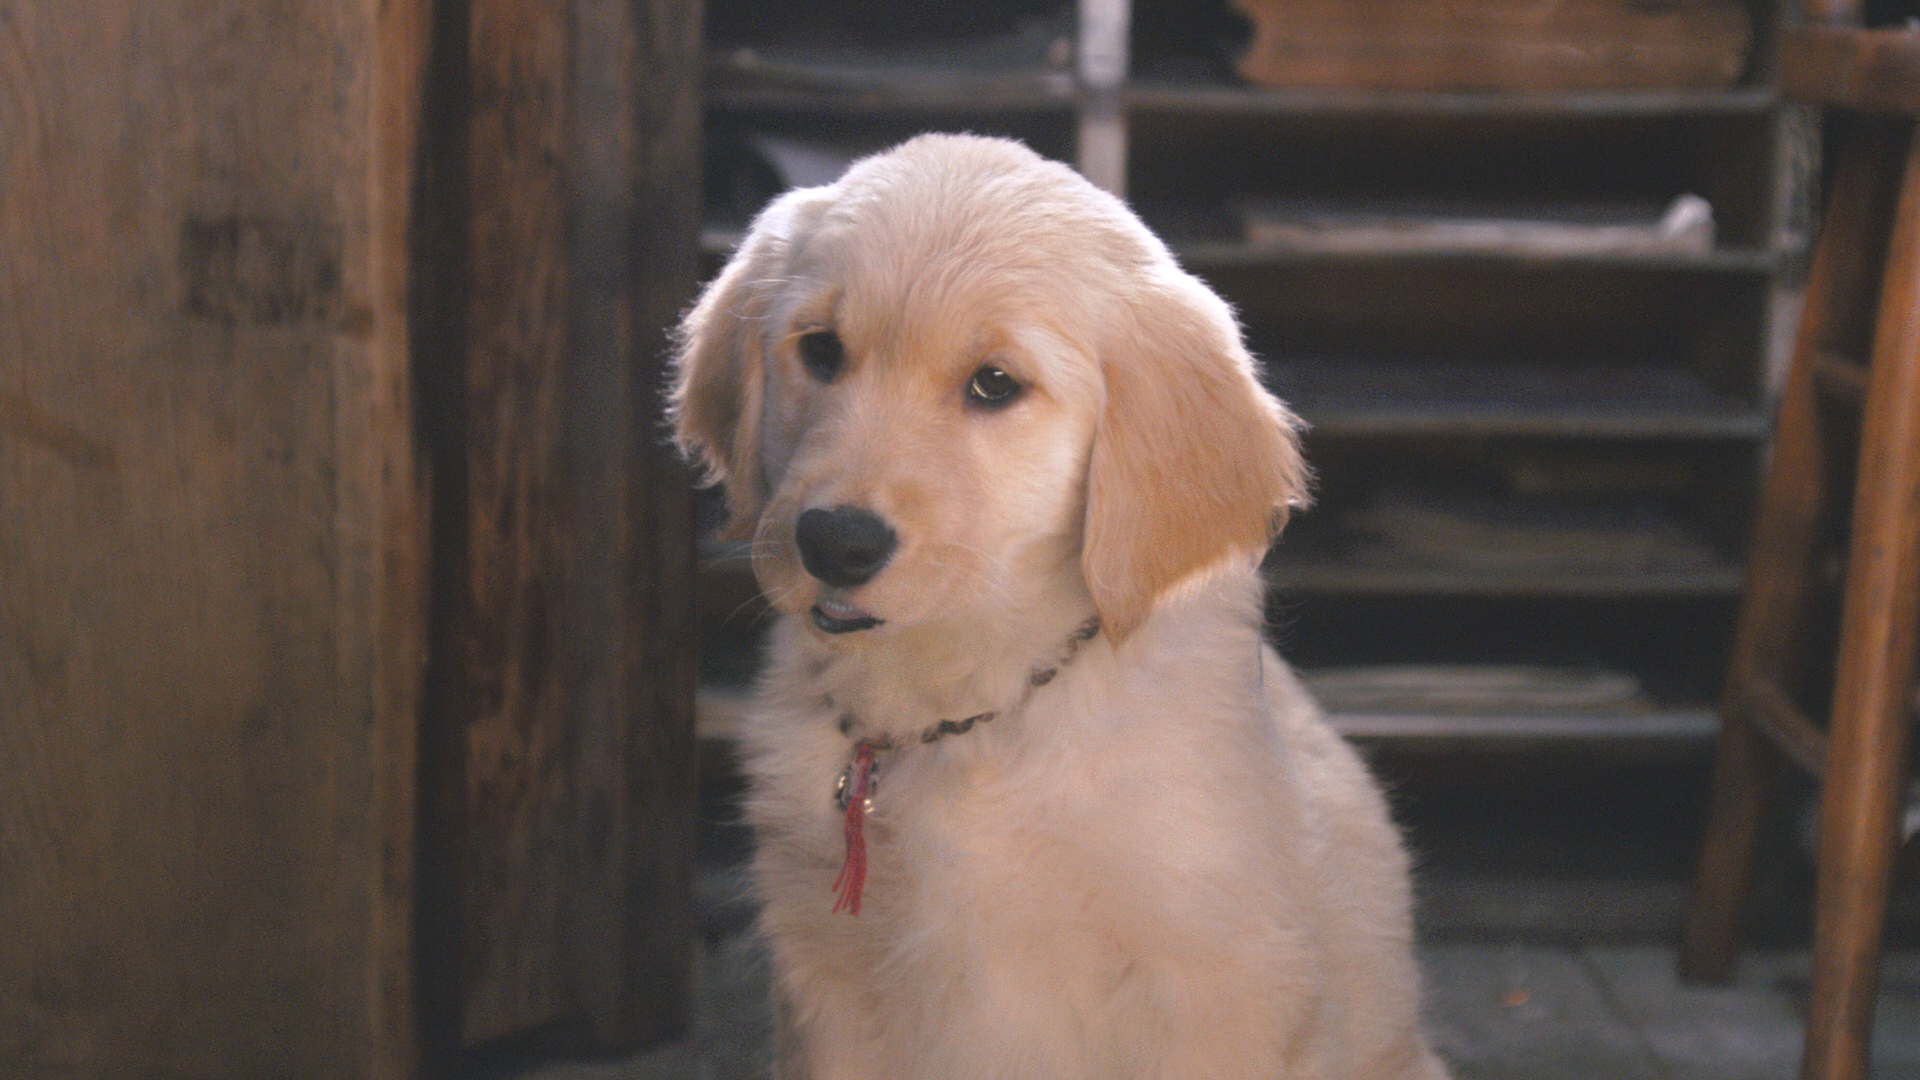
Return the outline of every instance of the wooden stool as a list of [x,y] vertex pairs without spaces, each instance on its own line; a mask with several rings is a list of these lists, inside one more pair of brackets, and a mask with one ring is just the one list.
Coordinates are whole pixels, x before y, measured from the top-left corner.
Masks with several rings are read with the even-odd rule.
[[[1785,35],[1781,46],[1785,94],[1837,110],[1846,126],[1832,148],[1833,178],[1761,503],[1722,707],[1707,828],[1687,917],[1681,964],[1687,978],[1717,982],[1730,975],[1764,795],[1783,758],[1821,780],[1821,810],[1811,993],[1802,1077],[1853,1080],[1865,1077],[1898,815],[1903,805],[1920,606],[1920,141],[1913,138],[1920,107],[1920,32],[1872,31],[1820,24]],[[1837,668],[1827,730],[1821,731],[1795,703],[1796,663],[1805,660],[1808,616],[1823,538],[1835,534],[1852,481]],[[1853,5],[1827,3],[1825,14],[1845,16]]]

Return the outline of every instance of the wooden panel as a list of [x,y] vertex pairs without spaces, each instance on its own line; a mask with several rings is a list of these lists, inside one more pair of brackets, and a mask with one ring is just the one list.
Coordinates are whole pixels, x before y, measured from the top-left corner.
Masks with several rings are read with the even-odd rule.
[[408,211],[424,3],[216,0],[190,5],[9,2],[0,19],[0,472],[0,925],[0,1071],[13,1076],[369,1077],[405,1075],[413,1050],[410,897],[414,709],[421,623],[419,484],[409,446],[406,310]]
[[422,899],[427,938],[423,992],[436,1056],[453,1056],[540,1028],[572,1047],[624,1048],[652,1042],[683,1028],[691,953],[690,873],[693,797],[690,483],[657,435],[664,331],[695,287],[698,7],[675,2],[636,7],[611,0],[482,0],[445,11],[436,32],[442,205],[426,232],[441,261],[462,269],[429,303],[437,333],[421,346],[434,401],[424,410],[435,462],[435,593],[426,770],[428,809]]
[[373,310],[367,364],[345,368],[334,400],[365,405],[343,411],[337,441],[345,491],[341,507],[364,507],[364,516],[341,515],[349,549],[360,558],[345,564],[364,576],[347,594],[370,593],[366,606],[343,604],[348,613],[364,614],[372,797],[367,804],[376,824],[377,855],[367,974],[370,991],[367,1075],[375,1080],[405,1080],[418,1074],[422,1050],[417,979],[418,752],[428,640],[430,464],[418,446],[416,296],[430,268],[419,260],[417,210],[425,136],[425,83],[433,0],[371,0],[374,66],[370,76],[371,158],[366,201],[369,214],[368,289]]

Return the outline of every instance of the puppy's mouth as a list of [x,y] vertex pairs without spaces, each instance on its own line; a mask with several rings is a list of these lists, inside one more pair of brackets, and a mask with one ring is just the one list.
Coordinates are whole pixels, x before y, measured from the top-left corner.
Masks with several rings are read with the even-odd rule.
[[825,633],[836,635],[869,629],[881,625],[883,620],[855,606],[835,599],[824,597],[810,609],[809,613],[815,625]]

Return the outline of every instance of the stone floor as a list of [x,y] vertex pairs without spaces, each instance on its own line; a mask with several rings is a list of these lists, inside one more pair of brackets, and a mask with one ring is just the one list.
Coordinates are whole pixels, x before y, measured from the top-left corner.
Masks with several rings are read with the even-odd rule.
[[[1732,987],[1704,989],[1677,985],[1670,949],[1646,946],[1551,947],[1535,945],[1454,944],[1429,947],[1422,954],[1429,987],[1428,1027],[1438,1049],[1462,1080],[1788,1080],[1797,1076],[1807,965],[1804,951],[1766,951],[1747,956]],[[704,955],[701,1007],[693,1038],[682,1044],[626,1061],[550,1065],[528,1075],[529,1080],[748,1080],[766,1076],[767,1018],[760,1001],[767,973],[757,952],[743,936],[727,937]],[[1907,1080],[1920,1075],[1920,953],[1905,952],[1888,958],[1874,1049],[1874,1080]]]
[[[1418,859],[1428,1026],[1438,1048],[1462,1080],[1783,1080],[1796,1077],[1807,982],[1806,919],[1808,868],[1796,845],[1795,801],[1789,793],[1761,861],[1745,954],[1733,985],[1706,989],[1677,983],[1673,948],[1705,776],[1697,755],[1654,761],[1538,757],[1379,761]],[[740,888],[748,841],[730,817],[728,792],[710,793],[698,878],[703,930],[694,1031],[682,1044],[626,1061],[550,1064],[521,1075],[524,1080],[749,1080],[767,1075],[766,963],[748,928],[753,913]],[[1885,961],[1874,1051],[1875,1080],[1920,1078],[1920,948],[1910,899],[1896,907],[1892,950]]]

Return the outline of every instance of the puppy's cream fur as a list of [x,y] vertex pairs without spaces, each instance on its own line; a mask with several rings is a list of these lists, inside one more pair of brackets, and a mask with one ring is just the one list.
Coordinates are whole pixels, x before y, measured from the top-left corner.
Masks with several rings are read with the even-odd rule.
[[[679,438],[726,486],[736,533],[753,538],[755,572],[780,617],[746,737],[762,926],[774,954],[785,1080],[1032,1078],[1436,1078],[1445,1074],[1419,1033],[1406,860],[1374,783],[1263,640],[1259,556],[1307,484],[1292,417],[1260,387],[1232,314],[1115,199],[1012,142],[928,135],[858,163],[834,185],[791,192],[768,208],[683,324],[673,404]],[[880,516],[900,538],[887,566],[858,589],[829,591],[800,565],[793,534],[801,512],[849,505]],[[830,913],[845,843],[832,792],[858,738],[892,737],[866,834],[872,862],[860,917]],[[827,329],[841,338],[846,362],[829,380],[808,371],[797,352],[800,335]],[[1097,612],[1103,631],[1017,710],[1030,673],[1055,664],[1075,627]],[[982,408],[965,390],[981,367],[1000,367],[1025,388],[1006,408]],[[826,601],[884,620],[874,628],[828,636],[806,614]],[[930,724],[994,710],[1000,715],[966,734],[918,745]]]

